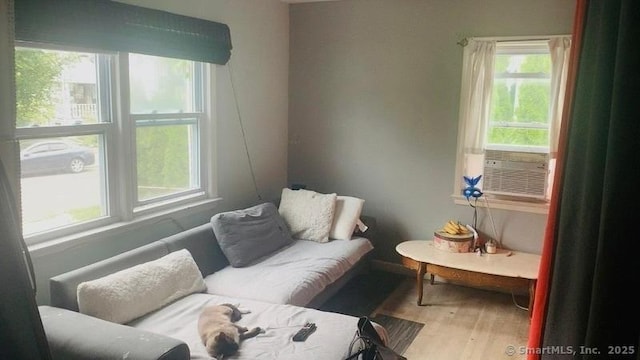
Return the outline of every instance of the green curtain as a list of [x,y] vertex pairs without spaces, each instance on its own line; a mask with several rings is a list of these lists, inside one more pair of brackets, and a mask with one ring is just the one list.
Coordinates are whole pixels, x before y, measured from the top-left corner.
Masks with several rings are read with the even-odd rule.
[[[640,213],[638,204],[640,185],[638,174],[640,167],[640,91],[640,0],[592,0],[588,2],[571,118],[569,124],[563,181],[557,217],[556,239],[542,347],[558,346],[558,348],[546,348],[550,354],[543,354],[542,359],[635,359],[639,353],[640,299],[637,293],[640,271],[640,233],[636,224],[640,224]],[[577,351],[577,357],[556,354],[562,351]]]
[[229,27],[225,24],[106,0],[17,0],[15,4],[16,40],[46,43],[101,50],[129,52],[159,56],[186,59],[217,64],[227,64],[231,54],[231,41]]

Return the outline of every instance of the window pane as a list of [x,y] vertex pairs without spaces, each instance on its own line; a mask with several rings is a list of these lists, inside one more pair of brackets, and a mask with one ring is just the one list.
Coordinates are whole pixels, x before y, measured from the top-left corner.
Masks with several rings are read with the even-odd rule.
[[514,56],[520,60],[518,72],[531,73],[538,73],[551,74],[551,62],[550,55],[546,54],[531,54],[529,55],[525,55],[520,57]]
[[101,137],[96,135],[20,141],[21,168],[22,208],[24,234],[28,235],[100,218],[107,215],[106,185],[104,179],[103,161],[104,157]]
[[[189,122],[183,120],[161,121],[167,125],[160,125],[156,122],[137,121],[136,135],[138,196],[138,201],[144,201],[155,198],[179,193],[193,189],[199,188],[199,175],[197,143],[197,120],[191,118]],[[185,125],[180,122],[187,122]]]
[[187,60],[166,58],[135,54],[129,54],[130,92],[131,112],[137,114],[195,112],[200,110],[195,108],[194,79],[194,62]]
[[[100,116],[99,94],[108,92],[108,84],[101,84],[105,90],[101,90],[97,74],[100,67],[107,67],[108,72],[108,63],[104,61],[109,56],[80,52],[58,51],[32,48],[16,47],[15,58],[17,121],[17,127],[51,126],[66,125],[89,124],[110,121],[104,116]],[[102,109],[108,109],[110,104],[103,104]]]
[[537,129],[517,128],[495,127],[489,128],[488,139],[489,139],[488,143],[494,145],[506,145],[529,146],[544,146],[548,147],[549,142],[548,137],[549,133],[548,129]]
[[505,72],[510,73],[534,73],[551,74],[551,62],[549,54],[532,54],[524,55],[520,54],[516,55],[510,54],[498,54],[496,56],[494,69],[497,74]]
[[487,144],[494,145],[539,146],[548,147],[549,123],[548,115],[550,103],[550,56],[546,54],[536,54],[520,55],[497,55],[495,65],[496,76],[494,80],[487,136]]

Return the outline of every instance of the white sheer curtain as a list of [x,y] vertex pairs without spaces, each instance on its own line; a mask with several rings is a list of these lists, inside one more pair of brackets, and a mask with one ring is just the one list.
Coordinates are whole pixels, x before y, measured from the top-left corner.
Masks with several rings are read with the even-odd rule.
[[548,43],[550,53],[552,70],[551,71],[549,120],[550,122],[549,140],[550,148],[550,157],[555,159],[557,152],[560,128],[561,124],[564,102],[570,51],[571,39],[569,36],[551,38]]
[[459,195],[461,187],[457,181],[461,181],[463,175],[475,177],[482,172],[485,135],[488,122],[493,81],[496,42],[480,40],[469,39],[463,51],[463,60],[461,94],[459,114],[458,145],[458,155],[463,157],[457,161],[456,177],[457,177],[455,193]]

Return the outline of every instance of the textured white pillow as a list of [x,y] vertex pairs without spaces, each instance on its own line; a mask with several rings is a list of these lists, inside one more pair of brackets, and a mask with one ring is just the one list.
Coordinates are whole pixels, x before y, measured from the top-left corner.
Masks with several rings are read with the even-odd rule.
[[329,235],[330,239],[350,240],[355,230],[356,226],[361,214],[364,203],[364,200],[359,198],[347,196],[337,196],[336,201],[336,205],[333,223]]
[[134,266],[106,276],[101,278],[81,283],[77,286],[77,297],[80,313],[89,315],[112,322],[123,324],[156,310],[171,302],[193,293],[206,291],[206,286],[198,267],[188,250],[183,249],[171,253],[156,260]]
[[329,234],[333,220],[337,194],[323,194],[313,191],[303,189],[295,190],[284,188],[282,192],[279,208],[279,213],[287,224],[291,233],[293,238],[325,242],[329,242]]

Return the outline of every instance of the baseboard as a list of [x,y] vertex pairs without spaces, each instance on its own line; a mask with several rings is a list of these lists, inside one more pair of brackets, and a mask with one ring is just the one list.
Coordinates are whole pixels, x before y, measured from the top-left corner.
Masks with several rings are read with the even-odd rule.
[[372,269],[384,271],[388,272],[412,277],[416,275],[414,271],[403,266],[402,264],[372,259],[371,264]]

